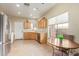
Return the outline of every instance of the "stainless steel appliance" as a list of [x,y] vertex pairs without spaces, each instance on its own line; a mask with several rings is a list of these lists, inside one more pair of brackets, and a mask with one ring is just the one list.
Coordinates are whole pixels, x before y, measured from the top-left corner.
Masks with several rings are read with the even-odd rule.
[[7,16],[5,14],[1,14],[0,12],[0,55],[3,56],[8,55],[8,54],[10,50],[11,41],[9,37],[9,33],[10,32],[9,28],[10,30],[9,21],[7,20]]

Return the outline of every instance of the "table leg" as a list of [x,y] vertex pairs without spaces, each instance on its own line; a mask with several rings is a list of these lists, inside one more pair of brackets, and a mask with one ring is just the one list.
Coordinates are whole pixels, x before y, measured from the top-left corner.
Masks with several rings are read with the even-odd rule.
[[70,50],[71,49],[69,49],[65,51],[65,53],[68,57],[69,56]]
[[68,56],[69,56],[70,50],[69,48],[68,52]]
[[63,57],[63,53],[62,51],[62,55]]
[[54,55],[54,47],[52,47],[53,49],[53,57]]

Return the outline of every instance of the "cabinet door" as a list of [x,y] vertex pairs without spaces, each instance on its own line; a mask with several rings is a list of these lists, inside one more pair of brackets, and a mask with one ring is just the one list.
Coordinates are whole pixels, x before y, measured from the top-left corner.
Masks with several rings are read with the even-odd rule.
[[38,28],[47,28],[47,20],[44,16],[39,22],[38,20]]
[[31,22],[27,20],[25,20],[24,23],[24,29],[30,29],[31,27]]
[[40,33],[40,43],[47,43],[47,33]]
[[36,38],[37,34],[34,32],[24,32],[24,39],[30,39],[28,40],[33,39],[31,40],[36,40]]
[[28,22],[28,29],[31,29],[31,22]]

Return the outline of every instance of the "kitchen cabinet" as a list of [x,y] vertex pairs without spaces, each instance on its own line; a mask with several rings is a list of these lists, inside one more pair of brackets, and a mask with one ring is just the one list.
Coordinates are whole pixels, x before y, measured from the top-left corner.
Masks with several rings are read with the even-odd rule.
[[37,36],[36,32],[24,32],[24,36],[23,34],[24,38],[24,40],[36,40]]
[[37,37],[36,41],[40,43],[40,33],[37,33]]
[[31,22],[29,20],[25,20],[24,23],[24,29],[30,29],[31,27]]
[[47,28],[47,19],[45,17],[41,18],[38,22],[38,28],[43,28],[41,29],[46,28]]
[[47,34],[45,33],[40,33],[40,43],[47,43]]
[[37,36],[37,41],[42,44],[46,44],[47,42],[47,33],[38,33]]

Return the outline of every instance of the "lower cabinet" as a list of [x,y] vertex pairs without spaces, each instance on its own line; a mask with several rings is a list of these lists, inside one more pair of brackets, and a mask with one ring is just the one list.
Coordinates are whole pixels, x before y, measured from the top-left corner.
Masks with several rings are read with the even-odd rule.
[[37,36],[37,40],[38,42],[43,44],[47,43],[47,33],[38,33]]
[[40,33],[40,43],[47,43],[47,34],[45,33]]
[[47,42],[47,33],[42,33],[30,32],[24,32],[24,39],[27,40],[35,40],[40,43],[42,44],[46,44]]
[[37,36],[36,32],[24,32],[24,36],[23,34],[25,40],[36,40],[36,36]]

